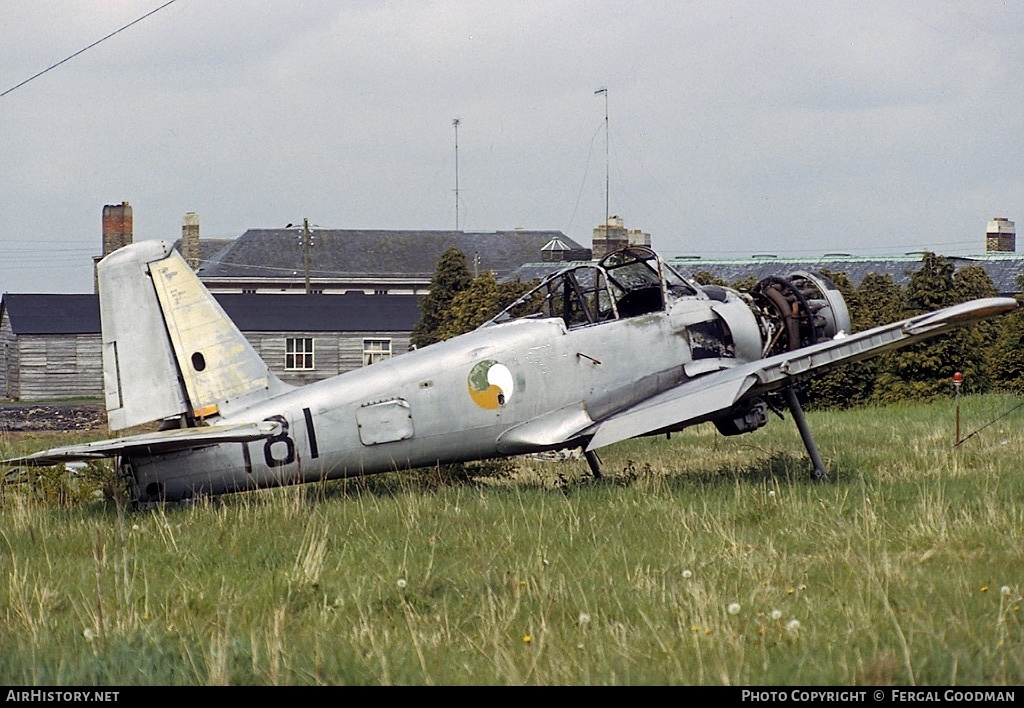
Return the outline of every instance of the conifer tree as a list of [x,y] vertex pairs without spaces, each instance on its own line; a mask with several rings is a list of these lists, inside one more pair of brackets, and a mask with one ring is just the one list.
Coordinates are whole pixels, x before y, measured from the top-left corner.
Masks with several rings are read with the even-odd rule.
[[[906,310],[904,290],[887,274],[871,273],[863,278],[857,289],[857,297],[851,311],[854,331],[862,331],[893,322],[903,318]],[[876,396],[876,391],[880,392],[885,391],[893,376],[895,353],[885,353],[859,363],[859,370],[865,381],[864,396],[867,401]]]
[[[957,342],[955,333],[943,335],[929,341],[911,345],[894,353],[892,372],[882,372],[874,387],[874,399],[887,403],[910,400],[928,401],[953,390],[952,373],[973,367],[973,360],[967,360],[968,354]],[[927,252],[922,258],[922,266],[911,275],[905,291],[907,308],[903,317],[922,315],[957,302],[959,297],[953,278],[954,268],[951,259]],[[983,356],[983,352],[975,352],[975,356]]]
[[421,316],[413,330],[410,341],[415,347],[422,347],[441,340],[436,333],[453,298],[468,287],[472,280],[465,255],[457,248],[451,247],[442,254],[431,280],[429,293],[422,301],[420,306]]
[[[833,407],[846,408],[862,402],[870,393],[873,378],[866,367],[870,362],[862,362],[841,366],[811,380],[808,390],[808,405],[813,408],[829,408]],[[845,273],[823,270],[821,274],[830,279],[843,296],[851,317],[851,331],[859,331],[857,319],[860,308],[858,293]]]
[[532,287],[536,282],[522,283],[515,281],[497,282],[490,271],[485,271],[475,278],[468,287],[454,297],[442,317],[436,332],[439,340],[447,339],[475,329],[492,318]]
[[[963,376],[962,393],[978,393],[988,391],[992,385],[992,355],[997,339],[998,332],[1003,323],[990,320],[976,323],[956,331],[950,335],[955,347],[955,359]],[[972,264],[961,268],[955,272],[953,281],[956,302],[965,302],[970,300],[996,296],[998,293],[986,271],[979,265]]]
[[[1018,394],[1024,393],[1024,295],[1018,293],[1017,298],[1020,306],[1013,312],[999,320],[997,335],[990,354],[990,371],[993,387]],[[1018,287],[1024,291],[1024,272],[1017,279]]]
[[701,270],[693,274],[691,280],[701,285],[709,285],[726,286],[729,284],[726,281],[716,276],[709,271],[705,270]]

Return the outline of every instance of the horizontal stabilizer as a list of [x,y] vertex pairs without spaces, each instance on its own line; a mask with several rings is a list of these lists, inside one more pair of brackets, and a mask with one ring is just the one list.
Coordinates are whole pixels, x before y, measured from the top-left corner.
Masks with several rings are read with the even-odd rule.
[[56,448],[23,457],[2,460],[5,466],[43,466],[61,464],[66,462],[95,460],[127,454],[159,454],[203,447],[229,442],[242,442],[265,439],[280,433],[281,423],[266,421],[258,423],[167,430]]

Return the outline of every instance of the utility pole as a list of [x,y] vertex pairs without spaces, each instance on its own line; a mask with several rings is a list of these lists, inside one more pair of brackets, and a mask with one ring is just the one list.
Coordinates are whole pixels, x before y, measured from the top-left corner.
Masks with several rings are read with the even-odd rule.
[[304,259],[305,281],[305,295],[311,294],[310,275],[310,257],[311,235],[307,218],[303,222],[303,239]]
[[460,123],[460,119],[456,117],[452,121],[455,137],[455,230],[459,231],[459,187],[458,164],[458,127]]
[[[312,245],[312,232],[310,231],[308,218],[303,219],[302,233],[300,239],[300,244],[303,250],[305,279],[305,292],[307,295],[311,294],[310,271],[310,248]],[[289,229],[293,228],[293,223],[288,223],[284,229]]]

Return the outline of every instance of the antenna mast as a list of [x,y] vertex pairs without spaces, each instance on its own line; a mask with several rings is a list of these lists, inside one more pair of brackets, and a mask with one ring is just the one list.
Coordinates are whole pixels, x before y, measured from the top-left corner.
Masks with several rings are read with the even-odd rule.
[[597,94],[604,94],[605,112],[604,118],[606,142],[606,168],[605,191],[605,237],[608,237],[609,220],[610,216],[609,203],[609,124],[608,101],[608,90],[606,86],[594,92]]
[[459,231],[459,188],[458,165],[458,127],[460,123],[459,117],[452,120],[455,136],[455,230]]

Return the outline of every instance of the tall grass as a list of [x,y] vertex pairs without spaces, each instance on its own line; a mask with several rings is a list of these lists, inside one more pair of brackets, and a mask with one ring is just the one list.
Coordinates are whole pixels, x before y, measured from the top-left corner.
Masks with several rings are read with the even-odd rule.
[[[582,461],[548,462],[531,458],[481,467],[474,478],[454,480],[423,471],[223,497],[217,500],[138,511],[90,495],[46,497],[27,485],[8,485],[0,498],[0,684],[33,685],[313,684],[492,685],[790,684],[1017,685],[1024,682],[1024,477],[1021,473],[1023,410],[1006,415],[954,449],[953,402],[808,414],[833,476],[825,483],[811,483],[801,443],[790,421],[774,421],[756,434],[726,439],[704,426],[665,438],[628,441],[603,451],[606,477],[593,481]],[[1006,395],[963,399],[965,436],[1018,404]]]

